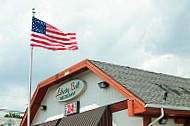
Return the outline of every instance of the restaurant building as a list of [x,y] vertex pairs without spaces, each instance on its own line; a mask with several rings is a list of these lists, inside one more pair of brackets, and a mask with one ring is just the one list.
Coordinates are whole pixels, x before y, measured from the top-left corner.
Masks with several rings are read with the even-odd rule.
[[[190,126],[190,79],[183,78],[159,73],[151,72],[134,68],[96,61],[86,59],[51,77],[39,83],[35,91],[31,101],[31,124],[35,126],[106,126],[159,126],[163,125],[168,126]],[[20,125],[25,126],[27,125],[27,110]]]

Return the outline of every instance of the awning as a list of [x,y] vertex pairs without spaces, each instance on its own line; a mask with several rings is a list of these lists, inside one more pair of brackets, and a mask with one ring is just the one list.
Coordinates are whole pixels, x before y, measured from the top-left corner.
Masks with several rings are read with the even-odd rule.
[[112,126],[112,116],[111,107],[109,106],[106,106],[102,107],[85,112],[77,114],[64,117],[60,119],[48,122],[42,124],[36,125],[34,126]]

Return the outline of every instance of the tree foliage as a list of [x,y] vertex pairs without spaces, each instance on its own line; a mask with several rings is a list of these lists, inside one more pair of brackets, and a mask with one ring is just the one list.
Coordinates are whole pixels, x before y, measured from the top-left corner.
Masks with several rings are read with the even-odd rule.
[[22,119],[24,117],[19,114],[15,113],[10,113],[8,114],[7,114],[3,117],[11,118],[15,118]]

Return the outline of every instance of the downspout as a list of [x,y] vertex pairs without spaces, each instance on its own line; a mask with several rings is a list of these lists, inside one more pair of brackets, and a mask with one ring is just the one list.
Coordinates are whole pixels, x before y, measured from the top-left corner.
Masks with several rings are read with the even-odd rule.
[[161,108],[161,115],[155,120],[148,125],[149,126],[153,125],[155,123],[164,117],[164,110],[165,109]]

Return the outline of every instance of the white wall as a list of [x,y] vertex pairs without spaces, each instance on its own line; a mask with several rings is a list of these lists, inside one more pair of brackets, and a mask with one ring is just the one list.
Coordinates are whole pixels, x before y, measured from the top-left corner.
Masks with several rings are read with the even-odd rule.
[[[157,122],[152,126],[183,126],[183,124],[175,124],[174,119],[168,119],[167,123],[165,125],[161,125]],[[152,120],[152,121],[156,119],[155,118],[153,119]]]
[[138,117],[140,118],[136,117],[129,117],[128,114],[128,110],[126,110],[128,109],[117,112],[113,113],[113,117],[112,115],[113,119],[113,126],[143,126],[143,122],[142,118]]
[[[92,72],[91,71],[87,71],[71,78],[70,80],[75,79],[79,79],[83,80],[87,82],[87,87],[83,94],[79,96],[79,97],[67,102],[59,102],[54,100],[54,93],[58,87],[64,83],[64,82],[49,88],[41,104],[47,106],[47,110],[45,111],[38,110],[36,115],[32,123],[33,124],[41,123],[47,121],[53,120],[54,119],[63,117],[64,109],[64,105],[69,102],[76,101],[80,101],[80,112],[83,112],[90,109],[110,104],[121,101],[126,99],[125,97],[116,90],[113,88],[111,86],[106,89],[100,89],[97,84],[99,82],[103,81],[101,78]],[[127,117],[129,115],[127,114],[123,116]],[[122,115],[118,115],[118,117],[120,116]]]
[[[80,112],[83,112],[91,109],[110,104],[121,101],[126,99],[125,97],[116,90],[110,86],[109,88],[105,89],[100,89],[97,84],[99,82],[103,81],[101,78],[92,72],[91,71],[87,71],[87,72],[82,73],[73,77],[66,81],[52,87],[48,89],[48,90],[41,104],[47,106],[47,110],[45,111],[38,110],[32,124],[36,124],[40,123],[45,122],[63,117],[64,117],[63,112],[64,114],[64,105],[71,102],[76,101],[80,101]],[[67,102],[59,102],[55,100],[54,99],[54,94],[58,87],[60,86],[64,83],[68,81],[74,79],[80,79],[87,82],[87,87],[83,94]],[[128,110],[124,110],[117,112],[113,113],[113,126],[143,126],[143,122],[142,118],[138,117],[128,117]],[[174,124],[174,120],[169,119],[166,125],[163,126],[182,126],[184,125]],[[162,126],[157,123],[152,126]]]

